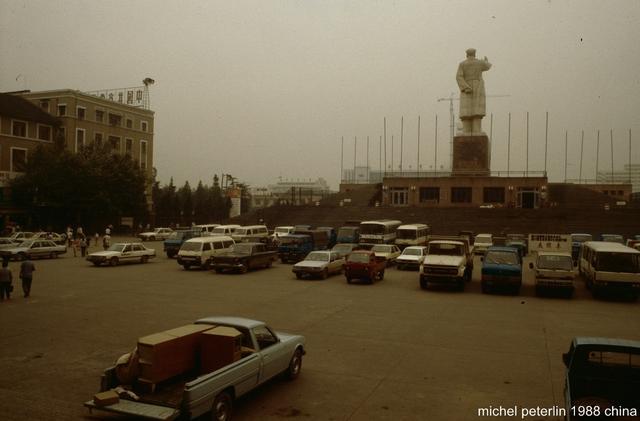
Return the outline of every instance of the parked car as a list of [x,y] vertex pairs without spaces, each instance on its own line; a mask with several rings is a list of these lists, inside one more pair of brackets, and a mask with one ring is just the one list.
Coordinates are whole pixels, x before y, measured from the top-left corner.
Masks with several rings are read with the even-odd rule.
[[394,264],[398,256],[400,256],[401,252],[398,246],[390,244],[377,244],[370,248],[375,254],[376,256],[380,257],[384,257],[386,261],[388,266]]
[[197,266],[208,271],[213,263],[214,257],[226,253],[231,252],[235,244],[234,240],[228,236],[215,236],[203,236],[189,239],[182,244],[177,256],[177,264],[182,265],[185,270],[189,270],[193,266]]
[[195,225],[191,227],[194,229],[198,229],[202,232],[202,236],[206,236],[211,234],[216,227],[220,226],[220,224],[198,224],[200,225]]
[[293,273],[296,275],[297,279],[301,279],[306,276],[313,277],[320,277],[321,279],[325,279],[332,274],[338,274],[342,272],[345,259],[337,254],[339,253],[328,251],[314,251],[309,253],[304,260],[295,264],[292,268]]
[[28,239],[36,240],[34,239],[50,240],[60,245],[65,245],[67,240],[66,234],[60,234],[53,232],[38,232]]
[[21,260],[37,258],[55,258],[62,254],[66,253],[67,249],[65,245],[59,245],[49,240],[26,240],[15,246],[2,249],[0,252],[0,257],[16,260]]
[[18,245],[20,243],[15,242],[12,240],[8,238],[0,238],[0,249],[2,249],[14,247]]
[[396,266],[398,270],[408,269],[411,270],[418,270],[420,266],[423,262],[427,252],[427,246],[409,246],[404,249],[401,254],[396,260]]
[[351,283],[353,279],[363,279],[372,284],[376,279],[381,280],[383,279],[386,266],[386,261],[384,257],[377,257],[374,252],[365,250],[356,250],[347,257],[344,269],[345,277],[348,283]]
[[529,267],[535,271],[535,286],[536,294],[539,295],[546,291],[563,291],[569,298],[573,294],[575,274],[571,254],[567,252],[555,252],[538,252],[534,261],[529,263]]
[[261,242],[266,243],[269,235],[267,227],[264,225],[252,225],[250,226],[241,226],[240,228],[236,228],[234,232],[231,236],[236,243],[245,242]]
[[220,225],[214,228],[213,229],[210,233],[212,235],[217,235],[230,236],[234,233],[236,229],[241,227],[240,225],[234,224],[229,224],[227,225]]
[[170,228],[156,228],[152,231],[139,233],[138,236],[142,241],[166,240],[174,231]]
[[214,256],[212,266],[218,274],[227,271],[233,271],[245,273],[252,269],[261,268],[269,268],[277,258],[277,252],[267,250],[265,243],[249,242],[244,243],[236,243],[230,251]]
[[142,243],[115,243],[106,250],[89,254],[89,255],[85,258],[96,266],[107,264],[114,267],[122,262],[135,262],[146,263],[150,259],[155,257],[156,253],[154,249],[146,248]]
[[519,293],[522,283],[522,259],[520,254],[517,249],[509,247],[494,246],[488,248],[483,260],[481,272],[481,289],[483,293],[487,293],[491,292],[496,288],[506,288],[510,290],[515,294]]
[[184,242],[192,238],[200,237],[202,235],[202,231],[198,229],[188,229],[182,230],[182,229],[173,232],[165,241],[164,239],[163,247],[166,254],[168,258],[172,258],[176,256]]
[[587,419],[636,419],[640,411],[640,389],[638,385],[640,378],[640,341],[620,339],[589,337],[576,337],[572,341],[568,352],[561,355],[565,366],[565,385],[564,389],[565,399],[566,420]]
[[476,235],[473,245],[473,253],[479,255],[484,255],[489,247],[493,246],[493,238],[492,234],[488,234],[484,233],[485,234],[480,234]]
[[471,282],[474,262],[468,236],[437,236],[431,235],[427,244],[427,253],[420,268],[420,275],[419,280],[421,289],[428,289],[430,285],[454,286],[459,290],[464,290],[465,282]]
[[283,263],[290,262],[297,262],[303,259],[312,251],[319,250],[326,250],[328,247],[328,235],[327,230],[303,230],[297,231],[293,234],[284,235],[279,237],[278,246],[278,255]]
[[[143,414],[150,418],[158,420],[173,420],[178,418],[183,420],[202,419],[205,414],[211,413],[207,419],[227,421],[231,419],[234,401],[267,381],[281,374],[292,380],[299,376],[302,365],[302,359],[306,351],[304,336],[279,332],[272,329],[263,322],[238,317],[208,317],[196,321],[195,325],[210,325],[211,328],[222,327],[241,333],[241,346],[237,360],[211,372],[194,370],[173,380],[168,380],[164,387],[133,397],[127,393],[115,403],[99,406],[93,399],[83,404],[91,410],[101,410],[137,418]],[[105,370],[102,376],[100,392],[110,391],[120,385],[116,367],[110,367]],[[178,394],[167,394],[166,390],[177,390]],[[196,351],[192,357],[193,362],[199,360]],[[167,404],[168,399],[174,399],[173,404]]]
[[347,258],[349,254],[350,254],[355,250],[360,249],[359,245],[358,244],[350,243],[338,243],[330,250],[337,253],[342,257]]
[[16,243],[20,243],[25,240],[30,239],[34,234],[33,232],[19,231],[20,232],[16,232],[11,235],[7,237],[2,237],[2,238],[11,240],[12,241]]

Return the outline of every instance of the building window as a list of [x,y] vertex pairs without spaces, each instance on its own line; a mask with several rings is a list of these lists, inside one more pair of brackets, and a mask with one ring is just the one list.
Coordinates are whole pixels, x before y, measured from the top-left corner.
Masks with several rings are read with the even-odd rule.
[[94,144],[97,145],[102,145],[103,139],[103,134],[98,132],[94,133]]
[[127,118],[126,121],[126,128],[127,128],[131,129],[133,126],[133,120],[129,118]]
[[83,107],[77,107],[77,119],[82,120],[86,119],[85,118],[85,113],[86,109]]
[[130,156],[132,155],[132,153],[133,139],[128,138],[126,139],[125,140],[125,153]]
[[83,129],[76,129],[76,137],[75,152],[79,152],[85,145],[85,130]]
[[21,148],[17,148],[11,147],[10,166],[10,172],[24,172],[26,168],[27,158],[27,149]]
[[95,118],[96,122],[100,122],[100,123],[104,122],[104,111],[100,110],[95,110]]
[[472,203],[472,187],[451,187],[451,203]]
[[147,168],[147,141],[141,139],[140,144],[140,158],[139,160],[141,169],[146,170]]
[[409,189],[405,187],[399,188],[390,188],[390,192],[391,202],[392,205],[408,205],[408,193]]
[[115,114],[110,113],[108,114],[109,124],[112,126],[121,126],[122,124],[122,116]]
[[50,126],[44,125],[39,125],[37,126],[38,130],[38,139],[46,141],[52,141],[51,136],[52,130]]
[[485,187],[483,191],[483,203],[505,203],[505,191],[504,187]]
[[120,152],[121,147],[120,146],[120,138],[116,136],[109,136],[108,141],[112,151],[115,152]]
[[145,121],[141,121],[141,131],[146,132],[148,131],[148,123]]
[[25,121],[13,120],[12,121],[12,135],[15,136],[23,137],[27,137],[27,124]]
[[49,100],[41,100],[40,103],[40,107],[44,110],[48,112],[49,112]]
[[66,104],[60,104],[57,106],[58,110],[58,116],[66,116]]
[[64,127],[59,127],[58,129],[57,136],[61,138],[66,141],[66,128]]
[[435,203],[439,203],[440,195],[440,187],[421,187],[419,191],[419,199],[421,203],[430,202]]

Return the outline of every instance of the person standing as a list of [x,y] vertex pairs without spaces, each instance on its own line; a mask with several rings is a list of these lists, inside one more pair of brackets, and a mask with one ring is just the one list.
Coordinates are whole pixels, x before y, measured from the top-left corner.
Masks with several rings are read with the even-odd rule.
[[103,248],[105,251],[109,249],[110,245],[110,239],[111,239],[110,235],[106,234],[103,238]]
[[88,242],[86,236],[81,236],[80,241],[81,258],[82,257],[86,257],[87,248],[88,246]]
[[22,281],[22,287],[25,299],[30,296],[33,273],[36,269],[34,264],[28,257],[27,260],[23,261],[20,268],[20,277]]
[[8,261],[4,259],[2,263],[2,267],[0,270],[0,301],[3,301],[6,295],[7,300],[10,300],[10,294],[13,288],[12,285],[12,273],[8,266]]
[[95,246],[98,246],[99,239],[100,237],[100,235],[97,231],[94,236],[95,240]]

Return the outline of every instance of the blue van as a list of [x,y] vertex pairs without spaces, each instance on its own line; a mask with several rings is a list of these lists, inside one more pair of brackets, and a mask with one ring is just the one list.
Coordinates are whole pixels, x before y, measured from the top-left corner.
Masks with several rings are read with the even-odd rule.
[[482,293],[487,293],[491,292],[496,288],[506,288],[516,295],[519,293],[522,283],[522,258],[518,249],[511,247],[497,246],[493,246],[488,248],[485,255],[482,259],[481,280],[481,285]]

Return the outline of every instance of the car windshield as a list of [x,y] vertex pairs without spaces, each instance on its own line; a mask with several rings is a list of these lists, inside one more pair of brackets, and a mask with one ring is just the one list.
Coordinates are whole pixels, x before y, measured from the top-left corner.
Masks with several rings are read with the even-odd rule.
[[392,252],[392,247],[388,245],[376,245],[371,248],[372,251],[380,253],[388,253]]
[[193,242],[187,241],[181,246],[180,250],[183,251],[200,251],[203,243],[194,241]]
[[248,244],[235,244],[233,247],[233,252],[240,254],[251,254],[252,246]]
[[537,267],[540,269],[558,270],[571,271],[573,266],[572,265],[572,257],[568,256],[542,255],[538,257],[537,263]]
[[462,245],[458,244],[436,243],[429,243],[429,254],[434,255],[442,255],[459,256],[463,255]]
[[359,253],[353,253],[347,258],[348,262],[363,263],[368,263],[371,257],[367,254]]
[[399,229],[396,231],[396,235],[398,239],[416,239],[417,237],[417,230],[413,229]]
[[484,261],[488,264],[497,264],[516,265],[520,264],[516,253],[512,252],[504,251],[489,251],[485,257]]
[[596,259],[596,269],[600,271],[609,272],[636,273],[640,273],[640,254],[633,253],[602,252],[604,253],[598,253]]
[[325,262],[329,260],[329,255],[328,253],[318,252],[312,252],[310,253],[309,253],[305,259],[305,260],[310,261],[318,261]]
[[126,244],[122,243],[115,243],[109,247],[108,251],[112,251],[121,252],[123,248],[124,248]]
[[402,254],[404,256],[420,256],[422,255],[422,251],[423,250],[419,249],[408,248],[404,250]]

